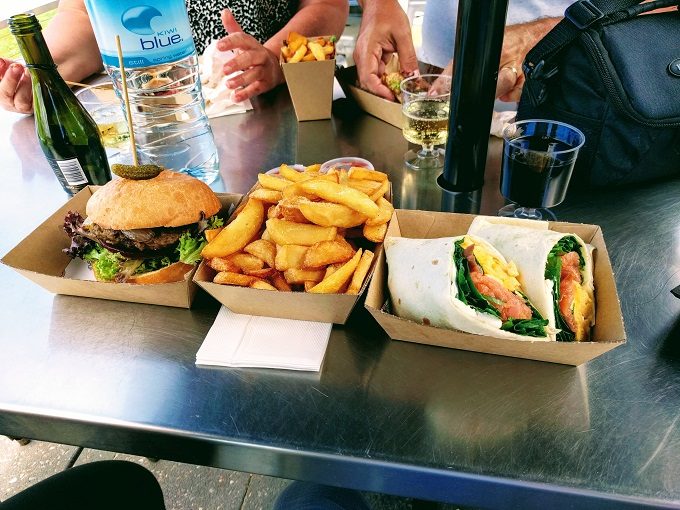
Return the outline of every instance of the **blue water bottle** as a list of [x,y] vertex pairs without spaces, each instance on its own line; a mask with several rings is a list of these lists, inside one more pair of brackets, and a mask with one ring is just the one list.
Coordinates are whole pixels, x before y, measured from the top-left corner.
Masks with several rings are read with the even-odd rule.
[[[157,164],[170,169],[187,173],[207,183],[213,182],[219,174],[218,153],[206,113],[201,90],[197,57],[184,0],[156,0],[143,4],[136,0],[84,0],[105,67],[112,79],[117,94],[121,97],[122,79],[126,79],[138,156],[141,162]],[[120,38],[126,76],[121,76],[115,35]]]

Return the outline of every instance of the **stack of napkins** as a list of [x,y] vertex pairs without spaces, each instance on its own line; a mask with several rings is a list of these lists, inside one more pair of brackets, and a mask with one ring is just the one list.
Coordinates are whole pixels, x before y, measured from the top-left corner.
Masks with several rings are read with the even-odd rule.
[[233,91],[226,86],[227,81],[241,72],[224,75],[223,66],[236,55],[233,51],[218,51],[217,46],[217,41],[213,41],[206,49],[199,59],[199,65],[200,77],[207,116],[211,118],[246,112],[253,109],[252,104],[248,99],[241,102],[233,102]]
[[237,314],[222,306],[211,328],[196,355],[196,364],[235,367],[273,368],[308,371],[320,371],[333,324],[253,316]]

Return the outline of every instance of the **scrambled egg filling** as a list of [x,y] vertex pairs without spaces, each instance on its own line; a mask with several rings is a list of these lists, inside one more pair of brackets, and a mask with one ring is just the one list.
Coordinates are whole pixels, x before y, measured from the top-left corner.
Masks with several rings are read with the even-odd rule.
[[[495,256],[488,251],[485,247],[475,244],[473,249],[473,253],[477,261],[481,267],[485,275],[492,277],[503,285],[507,289],[513,292],[520,290],[521,286],[517,278],[519,273],[514,262],[505,264]],[[475,243],[470,238],[466,236],[461,245],[464,249]]]
[[574,332],[576,341],[588,340],[594,313],[594,303],[592,298],[586,291],[581,284],[577,282],[573,282],[574,288],[574,298],[572,306],[574,321],[576,327]]

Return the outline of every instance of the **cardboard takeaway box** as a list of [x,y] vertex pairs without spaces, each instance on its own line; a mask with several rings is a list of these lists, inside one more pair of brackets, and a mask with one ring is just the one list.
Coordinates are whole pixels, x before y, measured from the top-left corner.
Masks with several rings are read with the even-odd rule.
[[[380,254],[364,305],[392,339],[512,357],[530,359],[577,366],[614,348],[625,343],[625,330],[611,265],[601,229],[596,225],[578,224],[562,222],[549,222],[550,229],[561,232],[574,233],[582,237],[585,242],[594,246],[594,277],[596,308],[596,321],[592,335],[592,342],[566,342],[520,341],[488,337],[428,326],[397,317],[389,312],[387,281],[387,268],[384,253]],[[399,210],[395,210],[386,237],[429,238],[447,237],[465,234],[475,216],[463,214]]]
[[[71,279],[63,276],[66,268],[72,260],[61,250],[70,246],[70,241],[62,229],[63,222],[68,211],[76,211],[85,216],[86,203],[98,186],[88,186],[82,190],[40,225],[15,247],[2,258],[2,262],[52,293],[140,303],[162,305],[189,309],[198,288],[190,276],[182,282],[150,285],[142,285],[122,283],[108,283],[95,281]],[[222,211],[226,213],[232,205],[240,201],[241,195],[225,194],[217,194],[223,206]]]
[[[335,59],[317,61],[286,63],[282,55],[280,55],[280,62],[298,121],[305,121],[331,119],[334,74],[335,68]],[[311,40],[322,38],[328,40],[330,36],[307,37]]]
[[[374,260],[357,295],[339,294],[315,294],[304,292],[279,292],[212,283],[217,272],[202,261],[194,275],[193,280],[204,290],[233,312],[242,314],[329,323],[342,324],[346,323],[354,307],[369,285],[378,260],[382,255],[382,242],[374,247]],[[248,194],[258,188],[260,184],[256,184]],[[387,196],[391,200],[391,189]]]
[[348,92],[356,102],[362,110],[390,124],[401,130],[403,121],[401,103],[387,100],[366,91],[357,86],[357,71],[355,66],[347,68],[338,69],[337,73],[339,81],[347,93]]

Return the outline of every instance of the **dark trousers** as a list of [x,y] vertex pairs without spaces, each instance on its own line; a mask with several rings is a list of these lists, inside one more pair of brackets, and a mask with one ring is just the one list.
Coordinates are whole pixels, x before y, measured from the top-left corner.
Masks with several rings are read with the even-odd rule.
[[71,468],[50,477],[34,485],[5,501],[0,503],[0,510],[41,510],[45,509],[56,510],[165,510],[162,491],[154,475],[141,465],[125,461],[100,461]]

